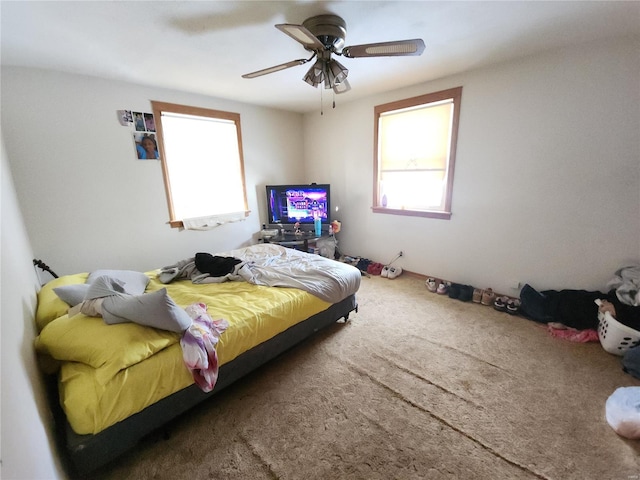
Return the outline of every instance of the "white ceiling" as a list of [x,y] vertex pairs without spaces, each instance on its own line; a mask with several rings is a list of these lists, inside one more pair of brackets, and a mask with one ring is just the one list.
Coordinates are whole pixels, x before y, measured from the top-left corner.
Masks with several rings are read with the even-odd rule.
[[[308,17],[323,13],[339,14],[347,23],[346,45],[416,38],[422,38],[427,46],[421,57],[339,58],[349,70],[350,91],[337,97],[337,101],[347,102],[368,95],[431,80],[463,71],[561,46],[624,35],[640,35],[640,1],[503,2],[379,1],[172,1],[42,2],[1,0],[1,65],[38,67],[176,89],[301,112],[317,110],[320,106],[320,91],[301,81],[309,65],[299,66],[250,80],[241,78],[242,74],[309,56],[302,46],[275,28],[276,23],[301,23]],[[325,100],[332,95],[329,90],[323,93]]]

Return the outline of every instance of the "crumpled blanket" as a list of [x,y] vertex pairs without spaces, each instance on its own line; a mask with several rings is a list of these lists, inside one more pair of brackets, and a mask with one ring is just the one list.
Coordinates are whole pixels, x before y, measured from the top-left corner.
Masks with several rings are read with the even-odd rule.
[[114,324],[132,322],[147,326],[181,333],[191,325],[192,321],[185,311],[176,304],[167,293],[166,288],[156,291],[139,295],[132,295],[124,292],[124,281],[105,275],[96,278],[87,291],[84,301],[68,310],[69,319],[79,313],[93,317],[102,317],[106,324]]
[[216,348],[220,335],[228,328],[229,324],[225,319],[212,320],[207,311],[207,306],[201,302],[187,306],[186,311],[192,319],[192,325],[185,330],[180,341],[184,361],[187,367],[192,374],[195,382],[204,392],[212,391],[217,381],[218,375],[218,358]]
[[640,266],[628,266],[622,268],[615,272],[614,278],[608,283],[608,287],[615,289],[616,295],[621,302],[627,305],[634,306],[640,306]]
[[313,255],[273,244],[259,244],[224,253],[219,255],[238,259],[242,261],[235,265],[231,273],[218,277],[203,276],[196,267],[194,258],[183,260],[170,267],[164,267],[158,274],[158,279],[163,283],[169,283],[175,279],[191,278],[193,283],[220,283],[228,281],[241,281],[262,286],[299,288],[329,303],[336,303],[357,291],[360,284],[360,272],[352,266],[317,255]]

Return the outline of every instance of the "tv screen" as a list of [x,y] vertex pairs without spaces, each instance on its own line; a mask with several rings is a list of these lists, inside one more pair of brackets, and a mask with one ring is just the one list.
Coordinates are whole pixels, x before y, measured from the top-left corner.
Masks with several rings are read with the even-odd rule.
[[328,225],[330,221],[330,184],[310,184],[306,185],[270,185],[266,186],[268,217],[268,224],[294,225],[297,221],[302,225],[306,224],[313,225],[316,215],[320,218],[323,225]]

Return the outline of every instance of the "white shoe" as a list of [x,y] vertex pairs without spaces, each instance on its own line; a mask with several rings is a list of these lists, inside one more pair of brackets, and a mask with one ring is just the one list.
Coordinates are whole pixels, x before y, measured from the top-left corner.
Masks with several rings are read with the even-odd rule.
[[387,278],[389,273],[390,267],[386,266],[384,266],[381,271],[381,277]]
[[402,272],[402,268],[400,267],[391,267],[389,268],[388,277],[389,279],[393,279],[399,276]]

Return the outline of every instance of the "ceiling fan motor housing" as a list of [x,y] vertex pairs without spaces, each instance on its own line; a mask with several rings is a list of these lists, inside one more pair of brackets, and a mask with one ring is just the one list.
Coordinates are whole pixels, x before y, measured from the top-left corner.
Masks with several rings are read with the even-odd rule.
[[312,17],[304,21],[302,25],[317,38],[327,49],[339,51],[344,47],[346,34],[346,22],[340,17],[336,15],[326,14]]

